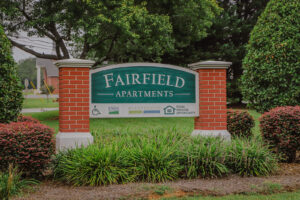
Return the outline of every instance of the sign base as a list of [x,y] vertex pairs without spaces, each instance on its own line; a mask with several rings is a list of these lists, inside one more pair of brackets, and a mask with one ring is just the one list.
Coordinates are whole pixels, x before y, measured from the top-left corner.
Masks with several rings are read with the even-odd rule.
[[80,133],[76,132],[59,132],[56,136],[56,152],[63,151],[69,149],[71,149],[83,146],[85,147],[93,143],[93,136],[88,132],[84,132]]
[[226,141],[231,141],[231,137],[230,133],[226,130],[199,130],[195,129],[191,134],[192,136],[196,136],[211,137],[220,137],[222,139]]

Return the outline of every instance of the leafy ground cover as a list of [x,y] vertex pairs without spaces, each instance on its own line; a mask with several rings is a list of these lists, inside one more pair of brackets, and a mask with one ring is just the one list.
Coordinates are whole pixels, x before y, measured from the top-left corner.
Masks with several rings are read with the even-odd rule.
[[55,108],[59,106],[58,101],[57,103],[55,98],[48,98],[50,99],[42,98],[35,99],[29,98],[25,98],[23,104],[23,108]]

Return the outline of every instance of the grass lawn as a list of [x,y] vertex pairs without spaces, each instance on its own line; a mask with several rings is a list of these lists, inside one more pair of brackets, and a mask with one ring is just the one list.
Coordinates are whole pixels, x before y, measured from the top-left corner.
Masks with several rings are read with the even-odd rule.
[[[178,132],[191,133],[193,130],[194,121],[193,117],[183,118],[184,117],[175,118],[116,118],[90,119],[90,128],[92,133],[111,134],[117,134],[129,132],[138,133],[145,132],[152,129],[158,130],[157,129],[169,130],[175,128]],[[45,124],[53,128],[57,134],[58,130],[58,111],[47,111],[49,112],[35,113],[31,113],[25,114],[31,116],[41,121],[41,123]],[[259,125],[258,118],[262,115],[253,110],[248,110],[255,120],[255,126],[253,129],[255,135],[259,135]]]
[[206,200],[249,200],[296,200],[300,199],[300,191],[296,191],[298,192],[289,192],[276,194],[268,195],[231,195],[219,197],[205,197],[201,196],[193,197],[175,198],[164,198],[164,200],[199,200],[197,199]]
[[24,99],[23,106],[23,108],[54,108],[59,106],[58,102],[55,102],[56,99],[54,98],[49,98],[48,100],[44,98],[35,99],[29,98],[31,99],[26,98],[28,99]]

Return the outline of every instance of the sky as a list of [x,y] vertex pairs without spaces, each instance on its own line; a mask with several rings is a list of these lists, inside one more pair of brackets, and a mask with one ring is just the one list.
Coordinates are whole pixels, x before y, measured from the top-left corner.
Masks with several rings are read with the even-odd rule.
[[[19,43],[23,44],[32,49],[40,53],[43,52],[48,54],[52,52],[52,41],[49,40],[51,39],[36,37],[28,37],[25,32],[21,32],[18,38],[12,37],[10,37],[10,38]],[[21,60],[32,57],[36,57],[16,47],[13,47],[12,52],[13,50],[13,56],[15,61],[18,62]]]

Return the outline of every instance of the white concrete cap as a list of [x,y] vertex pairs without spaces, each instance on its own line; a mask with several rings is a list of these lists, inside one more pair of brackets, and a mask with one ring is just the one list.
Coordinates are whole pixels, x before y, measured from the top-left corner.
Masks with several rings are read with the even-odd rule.
[[72,58],[73,59],[69,59],[59,60],[54,63],[58,68],[63,67],[80,67],[85,68],[85,67],[89,68],[96,62],[91,60],[76,59]]
[[201,69],[227,69],[231,64],[232,66],[232,62],[218,61],[212,61],[208,60],[210,61],[203,61],[195,63],[190,64],[187,66],[194,70]]
[[226,141],[231,141],[231,137],[230,133],[226,130],[197,130],[195,129],[191,134],[191,136],[195,136],[210,137],[218,137]]
[[63,151],[68,149],[72,149],[83,146],[85,147],[93,143],[93,136],[88,132],[59,132],[56,136],[56,153],[59,153],[59,151]]

